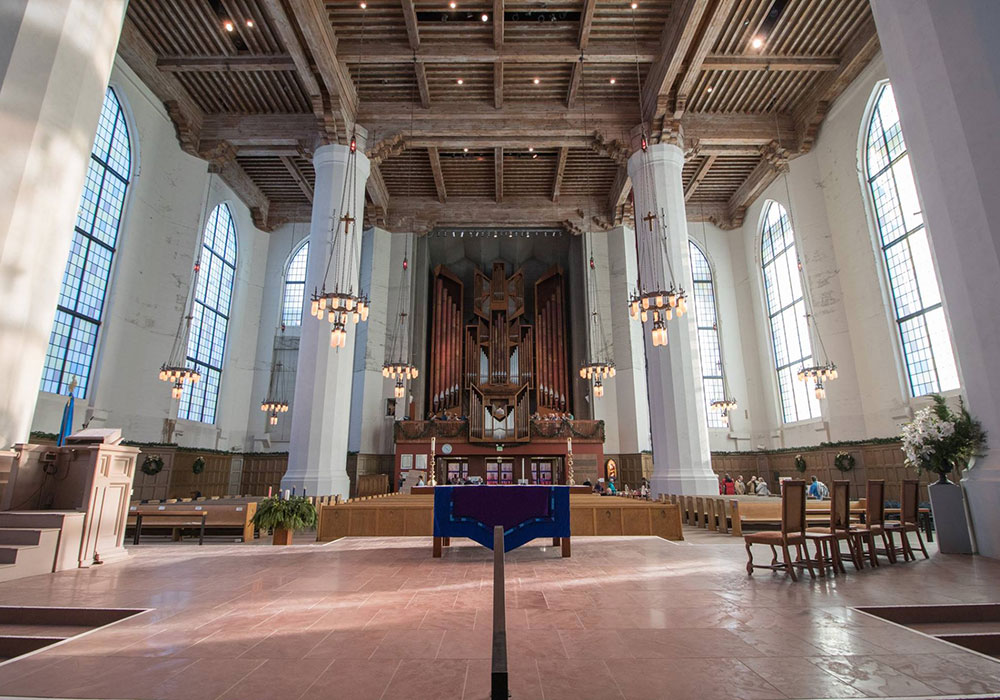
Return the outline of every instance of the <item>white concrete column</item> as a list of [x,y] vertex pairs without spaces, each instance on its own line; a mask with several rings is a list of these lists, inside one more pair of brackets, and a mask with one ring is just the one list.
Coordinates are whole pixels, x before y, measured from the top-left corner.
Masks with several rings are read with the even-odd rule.
[[[316,319],[304,311],[296,376],[288,470],[282,480],[282,489],[295,488],[300,494],[304,487],[310,495],[349,495],[349,479],[346,471],[355,344],[358,333],[357,324],[347,326],[346,347],[335,349],[330,347],[330,324]],[[333,144],[319,147],[313,156],[316,175],[309,242],[310,248],[306,282],[306,307],[313,289],[322,286],[331,252],[331,229],[335,220],[344,215],[340,210],[348,164],[349,146]],[[369,161],[358,148],[354,200],[352,208],[359,230],[364,204],[365,183],[370,171]],[[343,227],[338,227],[336,232],[343,236]]]
[[[689,313],[666,323],[669,340],[666,347],[653,347],[650,339],[651,319],[645,330],[648,391],[654,467],[651,487],[654,494],[712,494],[718,491],[718,481],[712,472],[708,432],[704,416],[703,392],[693,308],[689,306]],[[669,282],[668,262],[661,253],[662,247],[655,239],[662,229],[667,238],[667,251],[675,282],[691,293],[691,281],[682,174],[684,155],[680,147],[670,144],[658,144],[632,154],[628,167],[635,195],[636,228],[639,241],[639,268],[648,279],[653,270],[659,270],[659,278]],[[651,230],[644,218],[651,212],[656,217]]]
[[642,327],[628,315],[627,302],[637,276],[635,233],[633,229],[621,226],[606,233],[609,286],[609,329],[613,339],[612,350],[617,375],[610,381],[614,386],[615,405],[618,440],[618,453],[634,454],[651,449],[649,399],[647,390],[645,350]]
[[126,0],[24,0],[0,3],[0,133],[5,134],[0,145],[0,264],[4,280],[0,288],[0,386],[0,447],[27,440],[36,401],[53,320],[91,150],[125,12]]
[[996,349],[1000,344],[1000,306],[994,301],[1000,282],[1000,198],[995,195],[1000,177],[1000,139],[996,133],[1000,118],[1000,47],[994,35],[1000,24],[1000,4],[992,0],[966,0],[944,3],[927,0],[877,0],[872,7],[918,189],[937,267],[968,408],[988,433],[991,449],[963,479],[980,553],[1000,559],[1000,374],[996,366]]

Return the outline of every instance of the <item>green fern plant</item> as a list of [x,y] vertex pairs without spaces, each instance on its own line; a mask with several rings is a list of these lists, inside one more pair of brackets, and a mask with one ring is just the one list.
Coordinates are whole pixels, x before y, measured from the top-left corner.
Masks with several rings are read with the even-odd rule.
[[284,500],[275,496],[260,501],[252,520],[255,526],[261,530],[273,530],[277,529],[298,530],[312,527],[316,524],[317,516],[316,508],[306,497],[291,497]]

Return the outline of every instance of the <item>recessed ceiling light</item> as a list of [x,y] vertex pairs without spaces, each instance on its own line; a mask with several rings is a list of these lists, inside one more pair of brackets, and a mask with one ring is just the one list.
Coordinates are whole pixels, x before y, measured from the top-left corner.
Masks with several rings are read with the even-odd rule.
[[365,2],[361,2],[360,4],[360,8],[362,9],[366,9],[367,7],[367,3]]
[[467,153],[469,151],[468,147],[464,147],[462,151]]
[[712,86],[708,86],[705,91],[710,93],[713,91],[714,87]]
[[538,157],[538,155],[537,153],[533,153],[532,156],[533,160],[534,159]]
[[763,38],[759,36],[755,36],[752,40],[751,45],[753,49],[759,49],[763,46],[764,42]]
[[540,84],[540,79],[536,77],[536,78],[533,79],[533,83],[536,85]]
[[233,22],[226,20],[223,25],[224,29],[228,32],[233,32],[235,27],[234,26]]
[[615,78],[611,78],[609,82],[613,85],[616,83],[616,79]]
[[485,13],[481,15],[481,19],[483,23],[488,22],[489,18],[489,16]]
[[637,9],[638,5],[638,3],[636,2],[632,2],[631,5],[631,9]]
[[457,3],[455,2],[451,2],[450,1],[449,6],[452,9],[456,9],[457,5]]
[[464,82],[463,79],[460,78],[456,81],[458,85],[463,85]]
[[247,19],[245,23],[248,28],[252,28],[254,27],[254,23],[252,19]]
[[534,148],[533,147],[529,147],[529,152],[534,152]]

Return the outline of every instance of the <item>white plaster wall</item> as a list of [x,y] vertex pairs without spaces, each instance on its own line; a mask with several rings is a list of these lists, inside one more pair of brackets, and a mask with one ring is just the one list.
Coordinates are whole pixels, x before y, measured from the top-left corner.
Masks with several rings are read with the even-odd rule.
[[[120,427],[127,439],[150,441],[165,440],[165,421],[176,417],[177,402],[171,399],[169,386],[157,378],[158,367],[167,359],[181,314],[185,308],[206,213],[220,202],[228,203],[239,235],[237,269],[216,423],[212,425],[178,420],[172,439],[183,445],[223,449],[245,447],[247,432],[247,413],[253,385],[269,235],[254,228],[248,209],[218,177],[209,178],[206,162],[181,152],[173,127],[162,105],[120,59],[116,59],[111,81],[128,116],[133,149],[137,154],[130,183],[94,365],[91,393],[77,405],[77,422],[81,424],[92,414],[91,427]],[[57,432],[65,399],[41,391],[31,429]]]

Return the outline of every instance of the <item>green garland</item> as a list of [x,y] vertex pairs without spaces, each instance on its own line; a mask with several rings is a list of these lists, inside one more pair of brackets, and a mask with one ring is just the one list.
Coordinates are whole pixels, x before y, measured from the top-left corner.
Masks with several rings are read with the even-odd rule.
[[806,471],[807,466],[805,460],[800,453],[795,455],[794,461],[795,467],[798,472],[803,473]]
[[192,470],[195,475],[198,475],[204,472],[206,463],[204,457],[199,456],[193,461],[192,466]]
[[164,466],[164,460],[157,454],[151,454],[146,456],[139,469],[145,474],[149,476],[154,476],[162,470]]
[[840,472],[845,473],[853,469],[856,462],[855,458],[850,452],[838,452],[834,459],[834,465]]

